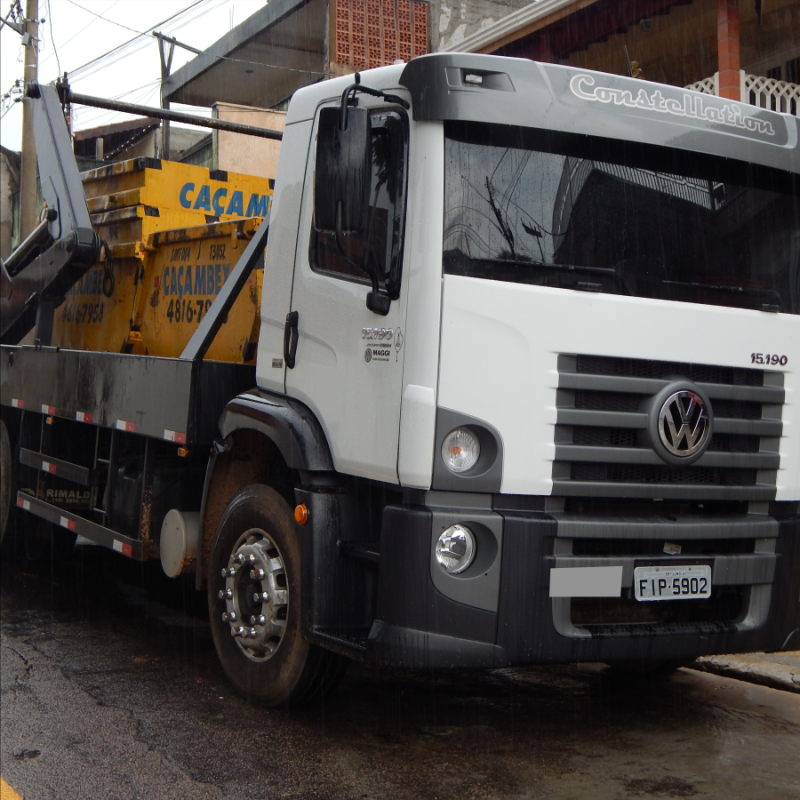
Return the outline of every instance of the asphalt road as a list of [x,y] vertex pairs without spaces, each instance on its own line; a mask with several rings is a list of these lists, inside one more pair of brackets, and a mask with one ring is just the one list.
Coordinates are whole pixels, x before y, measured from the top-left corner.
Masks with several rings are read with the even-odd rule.
[[691,797],[732,800],[799,800],[800,696],[685,669],[665,678],[618,677],[600,665],[516,669],[482,673],[418,674],[352,667],[340,688],[324,704],[287,712],[252,706],[233,693],[216,661],[205,618],[204,599],[186,584],[159,578],[159,565],[141,566],[93,547],[76,548],[75,558],[52,574],[49,568],[2,564],[0,593],[2,712],[0,719],[1,776],[26,800],[166,800],[307,798],[338,800],[439,798],[540,798],[550,800],[626,800]]

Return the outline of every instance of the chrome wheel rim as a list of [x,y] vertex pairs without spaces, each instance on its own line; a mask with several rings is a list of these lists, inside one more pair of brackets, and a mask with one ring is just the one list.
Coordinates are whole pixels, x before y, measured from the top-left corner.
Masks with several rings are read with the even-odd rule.
[[217,595],[227,605],[221,620],[228,623],[231,634],[239,648],[248,659],[259,662],[267,661],[274,656],[285,636],[289,602],[289,590],[283,558],[276,544],[266,532],[257,528],[246,531],[237,541],[221,574],[226,583]]

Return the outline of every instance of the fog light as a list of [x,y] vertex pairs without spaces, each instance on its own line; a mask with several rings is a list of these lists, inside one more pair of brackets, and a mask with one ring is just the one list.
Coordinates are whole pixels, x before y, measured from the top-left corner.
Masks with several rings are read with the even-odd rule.
[[471,530],[464,525],[456,524],[446,529],[439,537],[436,544],[435,553],[438,564],[449,574],[458,574],[464,572],[473,561],[476,553],[475,538]]
[[455,473],[462,473],[467,471],[476,464],[480,455],[480,444],[477,436],[467,428],[461,427],[452,431],[445,437],[442,447],[442,457],[448,469]]

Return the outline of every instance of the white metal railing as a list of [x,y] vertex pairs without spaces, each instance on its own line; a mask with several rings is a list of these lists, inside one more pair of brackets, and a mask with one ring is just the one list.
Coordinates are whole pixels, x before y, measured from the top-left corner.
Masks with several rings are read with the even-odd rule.
[[[740,73],[741,101],[753,105],[771,110],[800,116],[800,85],[760,76],[746,74],[742,69]],[[710,77],[686,86],[685,88],[703,93],[719,95],[719,72]]]
[[800,85],[778,80],[752,75],[744,75],[742,82],[742,100],[756,106],[794,115],[800,117]]
[[683,87],[687,89],[713,95],[718,95],[718,81],[719,73],[716,73],[712,76]]

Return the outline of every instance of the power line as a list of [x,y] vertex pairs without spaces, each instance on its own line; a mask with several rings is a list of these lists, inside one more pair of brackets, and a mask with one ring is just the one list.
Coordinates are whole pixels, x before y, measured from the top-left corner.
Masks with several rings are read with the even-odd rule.
[[47,10],[47,14],[50,30],[51,42],[56,59],[59,76],[61,73],[61,68],[60,61],[57,50],[55,40],[53,29],[52,14],[50,6],[50,0],[46,0]]
[[[138,93],[142,93],[141,97],[146,93],[152,93],[153,88],[157,88],[160,83],[160,78],[113,96],[108,99],[119,100],[135,95],[139,97]],[[114,115],[120,112],[98,109],[91,109],[87,107],[88,114],[84,114],[84,109],[81,109],[80,114],[75,116],[83,125],[86,121],[93,121],[110,115]]]
[[[129,31],[137,34],[140,36],[144,36],[148,34],[136,30],[115,21],[107,18],[97,13],[86,8],[73,0],[66,0],[71,4],[92,15],[106,22]],[[48,1],[49,6],[49,0]]]
[[[118,63],[140,52],[148,46],[149,40],[147,34],[128,41],[115,50],[119,52],[111,51],[104,55],[109,56],[110,60],[105,60],[102,56],[94,60],[98,63],[89,62],[88,71],[80,71],[81,80],[87,78]],[[184,26],[195,22],[218,8],[228,0],[218,0],[218,4],[209,7],[185,19],[180,18],[191,10],[193,6],[188,7],[168,20],[170,27],[177,25]],[[76,71],[70,73],[75,77]],[[78,70],[84,70],[81,66]]]
[[[110,50],[103,54],[94,58],[82,65],[72,70],[70,74],[74,76],[100,61],[108,57],[129,46],[148,35],[148,33],[140,33],[135,37]],[[181,16],[195,7],[209,1],[210,0],[196,0],[184,9],[148,29],[148,32],[169,22]]]
[[5,106],[0,113],[0,119],[4,118],[10,111],[16,103],[20,102],[23,98],[22,79],[17,79],[7,92],[0,99],[0,104]]
[[[99,18],[95,18],[82,28],[82,34],[86,33],[87,29],[97,22]],[[79,37],[75,37],[66,43],[62,49],[65,49],[74,42],[78,42],[82,41]],[[116,0],[104,10],[108,12],[118,4],[122,0]],[[40,62],[40,67],[50,59],[53,55],[49,55]],[[52,14],[50,14],[51,24],[51,33],[52,31]],[[61,71],[59,67],[59,74]],[[48,1],[48,8],[49,6],[49,0]],[[55,44],[54,49],[55,51]]]
[[212,58],[249,65],[270,68],[315,75],[325,75],[325,72],[317,70],[309,70],[297,68],[291,68],[280,65],[252,61],[211,53],[205,50],[201,50],[181,42],[174,38],[165,35],[153,30],[151,35],[157,38],[166,41],[190,52]]
[[[122,60],[132,56],[147,47],[149,43],[149,34],[146,33],[139,37],[129,40],[105,55],[111,57],[113,60],[103,60],[104,56],[99,57],[88,64],[78,68],[70,74],[74,76],[79,71],[82,78],[88,77],[117,63]],[[195,22],[218,8],[228,0],[217,0],[217,5],[213,5],[185,19],[179,19],[182,15],[189,12],[194,6],[190,6],[167,20],[171,27],[179,23],[182,27]],[[89,72],[81,72],[88,66]],[[156,27],[163,23],[158,23]]]

